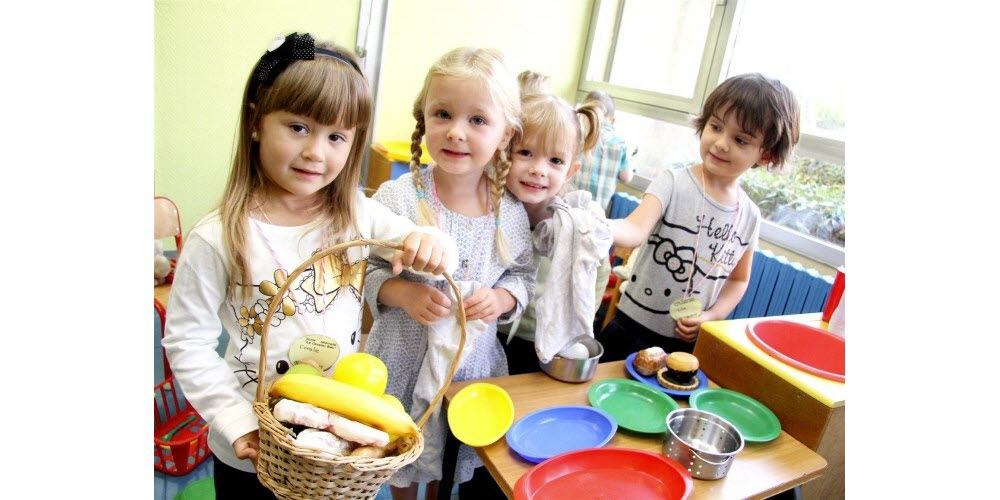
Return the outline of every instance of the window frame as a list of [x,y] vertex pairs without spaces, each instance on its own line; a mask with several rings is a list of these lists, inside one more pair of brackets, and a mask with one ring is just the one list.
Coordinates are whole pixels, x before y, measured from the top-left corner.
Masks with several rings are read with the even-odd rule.
[[[609,51],[613,52],[619,33],[621,14],[626,0],[593,0],[589,30],[579,76],[576,97],[579,103],[591,90],[603,90],[614,97],[617,109],[657,120],[690,127],[691,117],[699,112],[707,95],[719,84],[721,75],[727,73],[738,32],[738,21],[747,0],[715,0],[712,15],[693,97],[689,98],[630,88],[599,81],[586,80],[602,3],[609,2],[616,10]],[[844,265],[845,249],[809,235],[797,232],[763,219],[759,236],[764,240],[813,260],[835,267]],[[813,134],[802,133],[794,152],[796,156],[802,156],[845,165],[845,141]],[[636,173],[628,186],[642,193],[652,180]]]

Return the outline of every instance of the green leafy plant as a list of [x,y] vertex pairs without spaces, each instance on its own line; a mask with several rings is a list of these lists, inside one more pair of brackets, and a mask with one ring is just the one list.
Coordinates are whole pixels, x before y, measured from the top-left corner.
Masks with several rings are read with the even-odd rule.
[[801,158],[789,173],[781,174],[769,172],[762,168],[750,170],[742,178],[744,189],[760,208],[763,216],[771,221],[841,246],[846,242],[846,228],[844,202],[845,179],[843,166],[819,161],[811,158]]

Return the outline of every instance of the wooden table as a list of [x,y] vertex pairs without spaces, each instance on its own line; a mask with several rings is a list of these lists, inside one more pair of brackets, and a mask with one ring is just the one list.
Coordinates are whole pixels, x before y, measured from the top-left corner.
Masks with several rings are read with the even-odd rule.
[[[827,462],[819,455],[783,431],[779,437],[769,443],[748,443],[736,457],[725,478],[714,481],[694,479],[695,488],[690,498],[764,498],[792,488],[822,475],[827,467]],[[539,409],[562,405],[589,405],[587,393],[593,383],[604,379],[619,378],[630,379],[623,361],[600,363],[592,381],[580,384],[562,383],[542,373],[534,373],[475,381],[457,382],[451,385],[445,396],[445,406],[459,390],[473,382],[489,382],[504,388],[513,400],[515,411],[515,421]],[[491,474],[509,498],[513,498],[513,487],[518,479],[535,465],[523,460],[508,447],[505,438],[476,451]],[[643,435],[620,429],[605,447],[631,448],[661,453],[663,449],[663,435]],[[688,407],[686,398],[673,398],[683,407]]]

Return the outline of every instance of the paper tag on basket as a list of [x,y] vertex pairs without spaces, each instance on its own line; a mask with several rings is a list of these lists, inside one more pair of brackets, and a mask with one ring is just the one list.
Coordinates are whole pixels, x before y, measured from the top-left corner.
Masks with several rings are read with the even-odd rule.
[[297,362],[308,359],[316,362],[322,370],[326,371],[331,368],[339,358],[341,350],[337,341],[330,337],[322,335],[309,335],[294,340],[291,345],[288,352],[288,360],[293,365]]
[[694,297],[685,297],[675,301],[670,305],[669,312],[672,318],[676,321],[685,318],[697,316],[701,314],[703,310],[703,305],[701,301]]

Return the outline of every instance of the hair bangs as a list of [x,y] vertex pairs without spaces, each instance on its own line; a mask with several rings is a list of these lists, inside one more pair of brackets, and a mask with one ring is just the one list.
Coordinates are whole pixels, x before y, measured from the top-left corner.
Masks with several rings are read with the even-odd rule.
[[371,119],[373,105],[367,82],[359,72],[346,63],[330,57],[320,56],[310,61],[297,61],[289,66],[278,78],[259,104],[262,115],[274,111],[281,110],[308,117],[327,125],[336,125],[350,128],[367,129]]
[[561,111],[560,103],[550,96],[538,95],[532,95],[523,102],[522,118],[524,125],[524,136],[536,138],[535,147],[540,147],[547,151],[564,151],[575,157],[580,144],[579,125],[571,121],[576,119],[575,112],[566,113]]
[[520,96],[520,90],[515,76],[507,69],[501,52],[490,49],[475,49],[464,47],[454,49],[441,58],[430,70],[424,84],[424,89],[418,99],[426,99],[426,90],[429,86],[430,78],[434,75],[446,76],[464,79],[477,79],[483,82],[493,103],[501,109],[506,122],[518,133],[522,131]]
[[735,113],[735,119],[741,129],[754,135],[763,135],[762,147],[766,149],[772,147],[777,135],[774,130],[774,126],[777,122],[770,107],[765,105],[760,98],[746,98],[744,99],[735,99],[721,105],[719,109],[725,109],[724,114],[720,117],[724,122],[731,114]]

